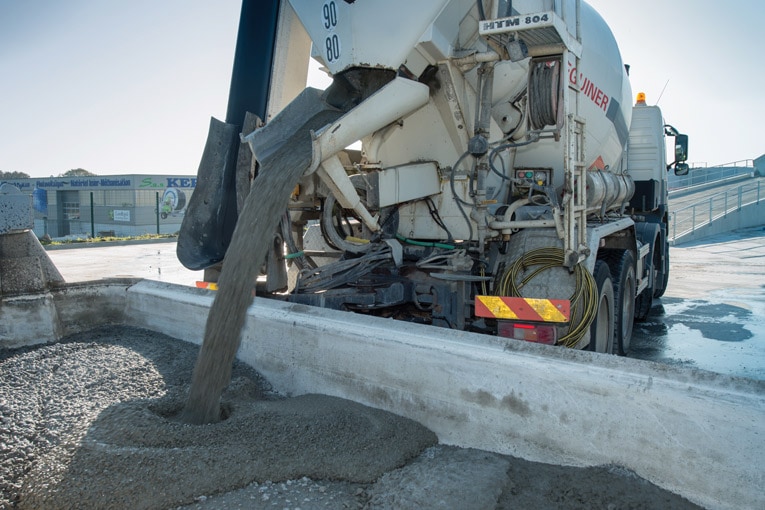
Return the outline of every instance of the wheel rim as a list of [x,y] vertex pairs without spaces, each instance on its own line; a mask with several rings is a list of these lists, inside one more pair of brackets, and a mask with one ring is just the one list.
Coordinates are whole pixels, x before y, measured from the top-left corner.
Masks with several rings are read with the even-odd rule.
[[622,349],[625,354],[630,346],[632,332],[634,324],[633,324],[635,308],[635,292],[636,286],[634,274],[631,270],[625,282],[624,292],[622,292],[621,315],[621,330]]

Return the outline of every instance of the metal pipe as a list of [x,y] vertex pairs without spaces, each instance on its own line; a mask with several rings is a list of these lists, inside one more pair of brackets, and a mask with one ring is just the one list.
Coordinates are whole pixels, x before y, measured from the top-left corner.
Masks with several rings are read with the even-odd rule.
[[413,112],[426,104],[429,98],[429,89],[427,85],[401,77],[397,77],[347,113],[331,125],[327,126],[318,133],[312,133],[313,141],[313,153],[311,165],[306,173],[308,175],[314,172],[322,162],[336,154],[340,150]]
[[498,53],[491,50],[484,52],[479,52],[463,57],[452,59],[453,64],[459,67],[475,65],[480,63],[500,61],[500,57]]
[[[490,131],[492,105],[494,70],[494,63],[483,63],[479,70],[480,88],[479,107],[476,114],[476,140],[487,139]],[[488,155],[485,153],[480,155],[476,169],[476,177],[475,206],[471,215],[476,222],[478,229],[479,254],[483,252],[484,247],[487,236],[487,213],[486,180],[489,172]]]
[[495,230],[500,230],[502,234],[506,234],[507,235],[512,234],[512,230],[530,228],[556,228],[556,219],[550,219],[548,220],[519,220],[498,222],[500,221],[491,222],[489,226]]
[[227,123],[242,127],[246,111],[254,113],[262,119],[266,119],[274,50],[276,41],[280,0],[243,0],[241,8],[226,116]]
[[318,170],[317,174],[324,183],[331,189],[337,200],[343,208],[354,210],[363,222],[371,231],[377,232],[380,228],[377,218],[372,216],[370,212],[366,209],[352,183],[348,177],[337,155],[334,156],[323,161]]

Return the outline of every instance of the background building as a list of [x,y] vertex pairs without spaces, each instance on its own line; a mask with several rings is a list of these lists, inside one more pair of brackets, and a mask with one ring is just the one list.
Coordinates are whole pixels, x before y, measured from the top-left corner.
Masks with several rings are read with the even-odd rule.
[[53,238],[75,235],[106,236],[133,236],[145,234],[172,234],[179,230],[188,203],[197,181],[196,176],[130,174],[126,175],[17,179],[8,179],[1,181],[16,185],[22,192],[32,196],[35,219],[34,232],[39,238],[46,234]]

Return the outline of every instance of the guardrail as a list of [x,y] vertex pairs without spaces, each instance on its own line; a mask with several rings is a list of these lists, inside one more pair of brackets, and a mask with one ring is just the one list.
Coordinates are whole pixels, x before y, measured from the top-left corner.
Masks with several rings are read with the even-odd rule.
[[691,169],[689,175],[679,178],[671,178],[669,185],[669,189],[670,193],[681,191],[691,187],[752,175],[755,169],[753,160],[749,159],[730,163],[716,167]]
[[709,165],[708,162],[688,162],[692,170],[696,168],[713,168],[720,167],[739,166],[740,162],[745,164],[742,166],[753,166],[753,159],[745,159],[741,160],[738,160],[731,162],[726,163]]
[[759,204],[764,198],[761,191],[762,180],[755,183],[750,183],[742,185],[736,188],[715,194],[702,201],[671,212],[670,229],[670,241],[674,241],[679,237],[695,232],[696,230],[730,214],[740,211],[742,207],[753,204]]

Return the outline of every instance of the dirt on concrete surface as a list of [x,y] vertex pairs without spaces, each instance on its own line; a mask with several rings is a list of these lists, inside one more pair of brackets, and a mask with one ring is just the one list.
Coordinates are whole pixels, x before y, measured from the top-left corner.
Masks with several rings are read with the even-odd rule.
[[235,362],[232,381],[221,398],[225,419],[217,424],[189,425],[176,420],[187,392],[198,347],[154,332],[121,326],[96,329],[58,343],[0,353],[0,508],[100,508],[278,509],[358,508],[381,509],[434,508],[690,509],[699,507],[618,467],[575,468],[543,464],[483,451],[439,445],[435,434],[414,421],[325,394],[284,398],[272,392],[268,383],[249,367]]

